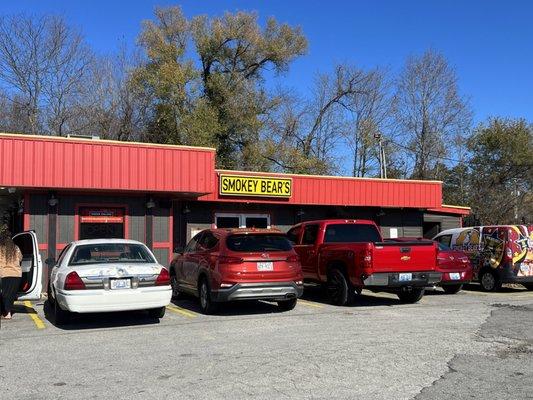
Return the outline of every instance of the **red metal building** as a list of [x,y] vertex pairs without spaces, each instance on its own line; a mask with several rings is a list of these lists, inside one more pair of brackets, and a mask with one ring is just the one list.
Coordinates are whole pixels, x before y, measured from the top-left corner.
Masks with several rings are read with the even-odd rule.
[[43,259],[55,259],[58,252],[70,241],[89,237],[118,236],[140,240],[148,244],[161,262],[168,263],[175,247],[183,246],[194,233],[209,226],[275,226],[283,230],[300,220],[337,217],[374,219],[381,226],[385,236],[429,236],[441,230],[461,225],[461,217],[468,214],[468,208],[442,205],[442,184],[438,181],[393,180],[280,174],[215,170],[215,149],[73,138],[0,134],[0,212],[15,230],[35,229],[40,240]]

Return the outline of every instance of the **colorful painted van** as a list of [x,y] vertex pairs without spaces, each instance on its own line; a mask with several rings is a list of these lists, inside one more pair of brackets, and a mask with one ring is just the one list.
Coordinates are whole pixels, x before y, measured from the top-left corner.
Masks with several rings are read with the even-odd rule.
[[524,225],[499,225],[495,226],[481,226],[450,229],[439,233],[433,239],[452,248],[464,251],[469,257],[472,263],[474,275],[474,280],[478,280],[485,291],[495,291],[501,288],[502,283],[518,283],[524,285],[528,290],[533,290],[533,232]]

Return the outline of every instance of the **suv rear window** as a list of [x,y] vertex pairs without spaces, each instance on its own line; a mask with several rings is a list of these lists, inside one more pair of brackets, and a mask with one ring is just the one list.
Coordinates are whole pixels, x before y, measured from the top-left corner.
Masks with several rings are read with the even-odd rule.
[[282,235],[262,234],[238,234],[236,235],[232,235],[228,237],[226,243],[228,248],[233,251],[240,252],[266,252],[289,251],[293,248],[286,237]]
[[375,226],[367,224],[335,224],[327,226],[324,239],[324,243],[347,242],[351,243],[356,242],[380,242],[381,238]]

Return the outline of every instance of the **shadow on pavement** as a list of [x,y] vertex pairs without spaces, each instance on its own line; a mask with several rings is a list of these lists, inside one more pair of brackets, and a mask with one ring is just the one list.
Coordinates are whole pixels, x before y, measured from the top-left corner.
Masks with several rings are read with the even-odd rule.
[[[251,300],[249,301],[238,301],[234,302],[220,303],[218,312],[212,316],[228,316],[251,315],[274,313],[281,313],[281,312],[276,303],[264,301]],[[186,295],[180,294],[180,298],[172,300],[172,304],[185,310],[200,314],[202,314],[198,301],[195,297]]]
[[14,314],[37,314],[37,313],[33,308],[25,306],[24,304],[17,304],[15,303],[12,308],[11,312]]
[[[353,304],[346,308],[376,306],[389,306],[401,304],[397,297],[391,298],[374,295],[372,291],[364,290],[360,295],[356,295]],[[331,305],[328,300],[326,294],[320,286],[316,285],[307,286],[306,284],[302,298],[304,300]]]
[[96,329],[147,325],[159,324],[159,319],[149,317],[146,311],[109,312],[111,313],[94,313],[82,314],[72,313],[69,323],[62,325],[55,324],[55,317],[54,312],[47,300],[43,308],[46,319],[56,327],[63,330],[75,330]]
[[480,284],[476,283],[471,283],[463,286],[463,290],[475,292],[481,292],[489,294],[494,293],[520,293],[528,290],[526,288],[520,285],[516,284],[503,284],[503,287],[499,290],[495,292],[487,292],[483,291]]

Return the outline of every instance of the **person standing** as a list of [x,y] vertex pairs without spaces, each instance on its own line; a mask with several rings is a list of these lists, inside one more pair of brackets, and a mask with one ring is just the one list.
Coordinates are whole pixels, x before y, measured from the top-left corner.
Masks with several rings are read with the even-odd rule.
[[11,234],[6,226],[0,226],[0,275],[1,283],[0,306],[0,311],[2,319],[12,319],[11,312],[20,284],[22,273],[21,265],[22,255],[20,249],[16,246],[11,237]]

